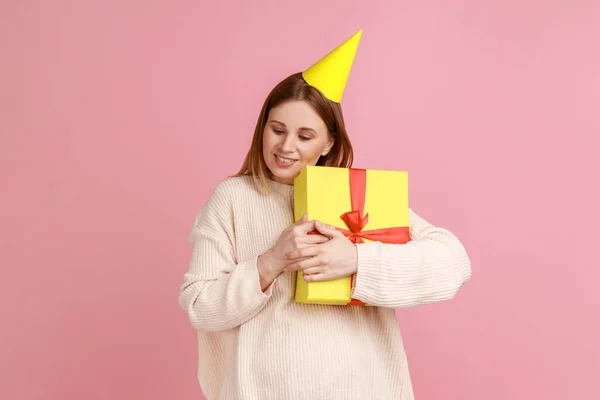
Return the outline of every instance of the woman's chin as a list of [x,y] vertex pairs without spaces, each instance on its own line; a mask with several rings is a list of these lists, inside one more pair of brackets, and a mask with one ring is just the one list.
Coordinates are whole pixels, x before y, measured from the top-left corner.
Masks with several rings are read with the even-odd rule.
[[293,185],[295,177],[299,174],[299,171],[293,170],[287,170],[287,169],[283,171],[276,169],[274,170],[276,171],[271,171],[271,178],[277,182],[290,185]]

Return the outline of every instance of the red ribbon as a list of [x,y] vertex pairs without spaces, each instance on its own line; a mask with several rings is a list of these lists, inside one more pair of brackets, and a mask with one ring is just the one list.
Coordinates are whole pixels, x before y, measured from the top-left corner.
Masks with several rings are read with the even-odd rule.
[[[368,221],[368,214],[363,215],[365,205],[366,187],[366,170],[362,169],[355,169],[351,168],[349,171],[349,182],[352,211],[346,212],[340,216],[348,229],[336,228],[344,234],[352,243],[364,243],[364,239],[386,243],[404,244],[410,240],[409,227],[393,227],[363,231]],[[365,303],[352,298],[348,305],[365,305]],[[351,277],[351,287],[354,281],[354,276]]]

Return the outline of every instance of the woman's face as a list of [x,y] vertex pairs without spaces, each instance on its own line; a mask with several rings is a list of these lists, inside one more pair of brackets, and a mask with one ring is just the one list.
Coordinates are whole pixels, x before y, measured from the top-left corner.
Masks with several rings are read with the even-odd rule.
[[275,181],[286,184],[293,184],[293,180],[305,166],[316,164],[320,157],[326,155],[333,145],[333,141],[328,132],[324,122],[310,104],[304,101],[288,101],[270,110],[263,134],[263,154],[265,162]]

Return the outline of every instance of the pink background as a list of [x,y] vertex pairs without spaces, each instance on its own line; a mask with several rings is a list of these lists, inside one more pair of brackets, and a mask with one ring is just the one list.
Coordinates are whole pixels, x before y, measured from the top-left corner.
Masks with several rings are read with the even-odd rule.
[[473,264],[473,280],[450,302],[399,312],[418,400],[596,399],[600,358],[600,304],[599,199],[594,187],[600,180],[600,163],[594,159],[600,145],[600,3],[596,1],[382,1],[374,3],[340,1],[256,2],[140,1],[5,1],[0,2],[0,262],[1,268],[0,399],[198,399],[195,334],[176,301],[189,256],[187,235],[195,214],[217,182],[241,165],[263,97],[278,80],[307,66],[362,27],[364,34],[343,103],[359,167],[405,169],[411,173],[411,206],[430,221],[456,232],[468,248]]

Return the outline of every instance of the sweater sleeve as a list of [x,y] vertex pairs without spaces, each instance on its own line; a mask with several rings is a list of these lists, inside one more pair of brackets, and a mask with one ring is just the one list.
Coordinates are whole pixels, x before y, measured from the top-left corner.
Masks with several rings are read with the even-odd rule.
[[410,231],[411,241],[405,244],[386,244],[378,242],[357,243],[358,267],[353,290],[353,297],[370,305],[395,308],[410,307],[452,299],[461,287],[471,276],[471,263],[463,246],[456,236],[447,230],[432,225],[410,210]]
[[264,293],[261,289],[257,265],[257,256],[241,261],[236,260],[234,245],[233,214],[230,195],[221,184],[214,191],[205,205],[197,215],[190,234],[190,243],[192,252],[188,270],[180,289],[179,304],[188,314],[191,323],[198,331],[211,332],[229,330],[242,324],[253,317],[264,307],[271,296],[272,284]]

